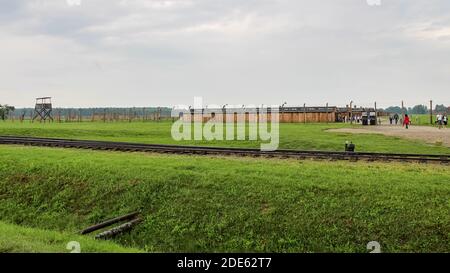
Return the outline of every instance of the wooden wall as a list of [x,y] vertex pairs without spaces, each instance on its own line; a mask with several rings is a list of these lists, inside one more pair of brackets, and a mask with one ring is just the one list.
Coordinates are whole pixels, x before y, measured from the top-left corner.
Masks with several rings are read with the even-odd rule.
[[[330,113],[322,112],[311,112],[309,113],[279,113],[279,121],[282,123],[318,123],[335,122],[336,115],[335,112],[328,112]],[[222,120],[224,121],[231,120],[238,123],[238,117],[236,113],[234,114],[222,114]],[[260,114],[246,113],[245,116],[245,122],[247,122],[251,119],[252,120],[258,120]],[[191,115],[191,121],[201,121],[202,119],[201,115]],[[209,117],[203,117],[203,122],[208,122],[211,118]],[[183,119],[184,121],[188,121],[188,116],[184,114]],[[271,113],[267,114],[267,119],[270,120],[271,118]],[[219,114],[216,114],[216,118],[220,119]]]

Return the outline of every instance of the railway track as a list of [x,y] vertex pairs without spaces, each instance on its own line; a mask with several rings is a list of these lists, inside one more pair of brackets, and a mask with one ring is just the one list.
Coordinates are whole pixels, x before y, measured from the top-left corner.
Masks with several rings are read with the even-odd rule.
[[379,161],[396,161],[407,162],[436,163],[448,164],[450,161],[450,155],[418,154],[373,153],[361,152],[350,153],[346,152],[320,151],[285,150],[267,151],[262,151],[258,149],[193,146],[166,145],[152,144],[145,144],[121,142],[98,141],[67,139],[27,137],[9,136],[0,136],[0,144],[7,144],[71,148],[118,151],[139,152],[149,152],[179,154],[234,156],[241,156],[264,157],[305,159],[309,158],[316,159],[358,161],[356,160]]

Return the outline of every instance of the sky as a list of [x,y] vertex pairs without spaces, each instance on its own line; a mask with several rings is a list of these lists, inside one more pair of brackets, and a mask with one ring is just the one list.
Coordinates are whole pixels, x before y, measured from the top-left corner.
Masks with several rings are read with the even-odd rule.
[[399,105],[403,99],[406,106],[429,103],[430,98],[437,103],[450,104],[450,1],[445,0],[163,0],[0,0],[0,104],[8,104],[20,107],[33,107],[35,97],[52,96],[55,107],[154,106],[192,105],[195,97],[202,97],[204,104],[231,105],[253,104],[280,105],[331,105],[344,106],[351,101],[358,106],[372,106],[376,100],[378,107]]

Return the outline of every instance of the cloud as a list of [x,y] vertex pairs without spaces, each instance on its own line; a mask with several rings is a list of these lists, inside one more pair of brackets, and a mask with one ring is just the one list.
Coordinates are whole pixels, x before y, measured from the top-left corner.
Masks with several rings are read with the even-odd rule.
[[431,22],[427,22],[423,23],[419,23],[408,27],[405,31],[410,36],[419,40],[425,41],[430,40],[428,41],[446,42],[450,42],[450,26],[439,26]]
[[67,5],[66,0],[0,0],[0,53],[0,72],[5,80],[0,81],[0,96],[11,104],[28,105],[31,97],[52,94],[60,105],[75,106],[92,105],[159,105],[189,104],[195,95],[203,95],[208,102],[220,104],[262,103],[269,104],[287,100],[291,104],[345,104],[352,99],[360,104],[372,104],[375,99],[382,105],[398,104],[398,101],[410,99],[412,103],[422,103],[432,96],[445,103],[449,103],[448,97],[450,62],[450,17],[446,11],[450,8],[450,2],[443,0],[382,1],[380,6],[368,6],[365,0],[325,1],[253,0],[83,0],[80,5]]

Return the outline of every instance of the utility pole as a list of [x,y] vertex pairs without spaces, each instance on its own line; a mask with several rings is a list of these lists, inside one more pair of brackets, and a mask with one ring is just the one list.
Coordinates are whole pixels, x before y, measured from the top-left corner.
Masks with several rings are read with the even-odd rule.
[[352,107],[353,101],[351,101],[350,104],[350,123],[353,124],[353,111]]
[[433,102],[434,101],[430,100],[430,124],[433,124]]
[[328,101],[326,104],[326,121],[327,125],[329,121],[329,116],[328,105]]
[[306,104],[305,102],[303,106],[304,116],[304,124],[306,124]]
[[375,115],[375,121],[376,119],[375,124],[378,125],[378,119],[377,106],[377,102],[374,103]]
[[403,119],[405,113],[404,110],[404,102],[402,99],[401,104],[402,118]]

